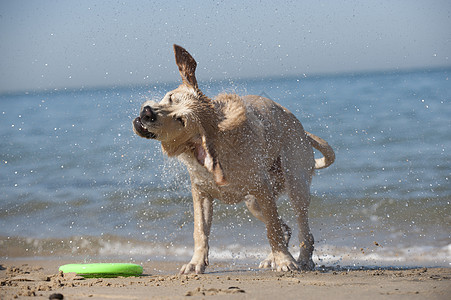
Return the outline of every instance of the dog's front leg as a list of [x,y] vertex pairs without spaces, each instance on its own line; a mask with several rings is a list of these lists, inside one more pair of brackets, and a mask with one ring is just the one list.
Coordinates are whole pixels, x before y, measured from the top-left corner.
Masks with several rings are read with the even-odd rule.
[[209,246],[208,241],[211,226],[213,210],[212,199],[209,195],[200,191],[196,187],[192,186],[192,191],[194,214],[194,231],[193,235],[194,239],[194,253],[190,262],[182,266],[180,270],[180,274],[185,274],[194,273],[199,274],[204,273],[205,268],[209,264],[208,259]]

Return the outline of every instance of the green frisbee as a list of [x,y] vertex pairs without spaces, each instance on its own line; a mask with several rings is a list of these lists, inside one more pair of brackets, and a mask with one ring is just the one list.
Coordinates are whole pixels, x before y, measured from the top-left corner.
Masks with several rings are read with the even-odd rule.
[[138,276],[143,273],[143,267],[139,265],[134,264],[122,263],[93,263],[89,264],[67,264],[59,267],[59,271],[62,271],[64,273],[75,273],[80,276],[87,277],[113,277],[124,276],[122,277]]

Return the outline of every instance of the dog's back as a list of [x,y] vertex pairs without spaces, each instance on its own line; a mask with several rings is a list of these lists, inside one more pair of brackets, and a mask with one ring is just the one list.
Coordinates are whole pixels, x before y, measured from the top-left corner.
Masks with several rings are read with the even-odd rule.
[[[246,162],[246,166],[249,167],[249,159],[259,163],[255,168],[267,170],[273,166],[275,160],[286,151],[299,153],[298,160],[304,161],[304,168],[313,170],[315,164],[311,145],[307,141],[306,134],[301,123],[290,111],[279,104],[267,98],[254,95],[249,95],[241,97],[234,95],[222,95],[221,98],[226,97],[233,97],[235,101],[239,101],[244,108],[244,117],[240,117],[240,122],[234,122],[233,128],[222,128],[222,133],[223,141],[217,141],[217,148],[229,148],[229,150],[234,150],[235,154],[221,159],[222,163],[225,164],[224,159],[236,160],[242,156]],[[226,106],[222,106],[222,111],[234,111]],[[234,167],[230,171],[236,170],[237,165],[233,163]],[[239,105],[233,104],[234,108]],[[227,152],[227,149],[220,149]],[[224,164],[223,168],[228,168]]]

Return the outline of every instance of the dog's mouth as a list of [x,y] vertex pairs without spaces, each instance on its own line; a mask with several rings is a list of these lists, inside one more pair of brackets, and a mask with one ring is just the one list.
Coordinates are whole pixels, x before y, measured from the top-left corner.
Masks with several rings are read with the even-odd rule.
[[144,126],[141,120],[141,117],[138,117],[134,119],[133,124],[135,131],[139,136],[150,139],[156,139],[157,137],[157,135],[156,134],[149,131]]

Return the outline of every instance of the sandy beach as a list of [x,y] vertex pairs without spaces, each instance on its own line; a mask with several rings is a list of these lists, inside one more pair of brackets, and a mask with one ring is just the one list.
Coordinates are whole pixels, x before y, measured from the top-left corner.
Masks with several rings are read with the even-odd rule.
[[318,268],[314,271],[281,273],[268,270],[253,269],[246,266],[231,265],[227,263],[214,263],[207,269],[207,273],[202,275],[176,275],[181,262],[147,262],[143,264],[144,273],[141,277],[118,278],[91,278],[87,279],[71,274],[58,273],[59,266],[74,261],[68,261],[41,259],[30,260],[22,259],[15,259],[0,262],[0,299],[28,299],[32,297],[39,299],[61,299],[61,295],[66,299],[275,299],[281,296],[285,299],[376,299],[382,298],[397,299],[449,299],[451,295],[451,268],[392,268],[349,270],[341,267],[329,268]]

